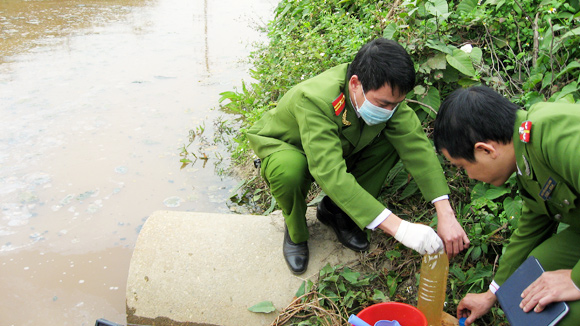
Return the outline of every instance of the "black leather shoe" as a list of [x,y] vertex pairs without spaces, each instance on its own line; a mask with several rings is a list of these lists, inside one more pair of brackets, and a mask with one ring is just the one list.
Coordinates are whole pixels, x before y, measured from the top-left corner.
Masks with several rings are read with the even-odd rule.
[[325,196],[318,205],[316,217],[319,221],[326,225],[330,226],[336,234],[339,241],[348,248],[355,251],[365,251],[369,249],[370,244],[367,238],[367,234],[357,226],[355,222],[337,206],[336,206],[328,196]]
[[307,241],[299,243],[293,243],[289,235],[287,227],[285,227],[285,232],[283,246],[283,254],[286,262],[289,268],[293,274],[297,275],[301,274],[305,272],[307,268],[309,257],[309,253]]

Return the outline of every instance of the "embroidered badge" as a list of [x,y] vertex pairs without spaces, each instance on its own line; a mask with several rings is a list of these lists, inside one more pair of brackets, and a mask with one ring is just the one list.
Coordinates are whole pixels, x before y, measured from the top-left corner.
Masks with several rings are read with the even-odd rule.
[[342,122],[344,126],[349,126],[351,125],[351,121],[350,123],[346,118],[347,114],[347,110],[345,108],[342,118]]
[[548,179],[540,191],[539,196],[544,200],[548,200],[557,183],[552,177],[549,177]]
[[530,121],[524,121],[519,128],[519,132],[520,140],[525,143],[528,143],[530,140],[530,133],[532,125],[532,122]]
[[345,97],[344,93],[341,93],[332,103],[335,113],[336,116],[339,116],[344,108],[345,106]]

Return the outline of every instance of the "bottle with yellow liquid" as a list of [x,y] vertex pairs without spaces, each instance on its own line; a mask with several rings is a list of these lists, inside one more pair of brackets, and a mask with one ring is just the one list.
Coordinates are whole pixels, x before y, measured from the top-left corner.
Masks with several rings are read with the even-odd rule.
[[429,326],[441,326],[441,320],[444,304],[449,266],[448,255],[443,251],[433,254],[427,254],[423,256],[420,274],[420,283],[418,293],[418,308],[426,317]]

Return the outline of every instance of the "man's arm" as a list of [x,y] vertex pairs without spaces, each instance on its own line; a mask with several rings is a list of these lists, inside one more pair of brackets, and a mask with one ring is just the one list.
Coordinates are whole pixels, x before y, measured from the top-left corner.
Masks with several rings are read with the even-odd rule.
[[533,308],[535,312],[541,312],[549,304],[553,302],[570,301],[575,301],[580,300],[580,290],[571,279],[572,269],[562,269],[543,273],[540,277],[524,290],[522,294],[522,301],[519,306],[525,311],[523,312],[530,312]]
[[406,105],[402,105],[394,116],[387,124],[385,135],[393,145],[402,160],[406,170],[413,176],[425,199],[434,202],[439,221],[438,232],[444,242],[447,253],[451,258],[470,245],[468,237],[456,219],[448,200],[439,200],[443,196],[449,194],[449,190],[443,170],[432,145],[427,137],[417,116],[413,110]]
[[491,308],[497,300],[495,295],[489,289],[486,293],[476,294],[471,293],[466,295],[460,302],[457,308],[457,317],[459,318],[466,317],[465,324],[467,326],[471,325],[476,319],[486,314]]
[[463,250],[469,247],[470,242],[465,232],[457,220],[453,210],[448,199],[445,199],[434,202],[438,218],[438,224],[437,231],[445,246],[445,249],[450,259],[451,258],[458,254]]
[[443,249],[443,243],[433,229],[426,225],[415,223],[410,223],[401,219],[397,215],[390,213],[387,218],[380,223],[378,227],[386,233],[394,237],[397,241],[421,254],[432,254],[438,252]]

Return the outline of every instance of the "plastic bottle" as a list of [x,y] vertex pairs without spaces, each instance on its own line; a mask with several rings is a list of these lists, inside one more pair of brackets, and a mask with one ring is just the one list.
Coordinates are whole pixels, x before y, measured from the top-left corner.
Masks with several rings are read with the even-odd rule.
[[449,266],[448,255],[443,251],[438,253],[423,256],[420,274],[420,283],[418,293],[418,309],[424,314],[427,319],[429,326],[441,326],[441,318],[444,305]]

